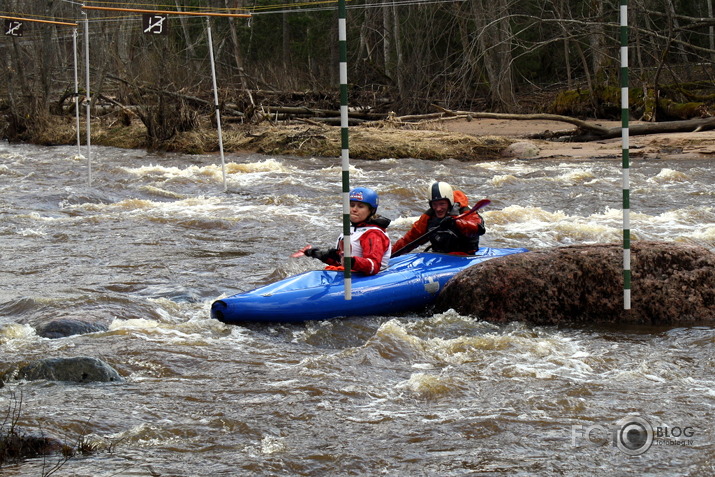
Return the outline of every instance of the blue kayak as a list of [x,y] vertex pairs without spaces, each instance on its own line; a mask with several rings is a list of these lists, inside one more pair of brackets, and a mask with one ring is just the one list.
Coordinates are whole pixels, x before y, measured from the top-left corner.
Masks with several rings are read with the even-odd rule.
[[375,275],[368,276],[357,273],[351,275],[351,300],[346,300],[344,294],[344,272],[322,270],[305,272],[247,292],[234,295],[216,301],[212,304],[211,317],[225,323],[260,322],[299,322],[353,316],[387,315],[408,311],[422,310],[435,300],[439,292],[456,273],[470,266],[494,258],[528,251],[523,248],[481,248],[474,257],[432,253],[413,253],[400,256],[390,260],[389,268]]

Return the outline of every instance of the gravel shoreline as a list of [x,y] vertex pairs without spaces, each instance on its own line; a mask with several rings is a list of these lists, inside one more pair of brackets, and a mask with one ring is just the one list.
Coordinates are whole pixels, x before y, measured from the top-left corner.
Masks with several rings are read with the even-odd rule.
[[[586,159],[607,159],[620,160],[622,156],[622,142],[621,137],[587,142],[535,139],[547,132],[569,133],[575,130],[575,126],[566,122],[529,119],[447,119],[418,123],[393,123],[386,121],[351,127],[349,131],[350,158],[373,160],[388,158],[413,158],[431,160],[455,159],[472,162],[492,160],[562,158],[573,160]],[[224,152],[229,153],[255,153],[290,156],[341,157],[341,128],[310,122],[264,124],[242,124],[225,126],[222,132]],[[715,130],[684,133],[652,134],[629,137],[630,157],[645,159],[679,158],[688,159],[715,158]],[[92,124],[92,144],[131,149],[151,149],[144,125],[135,118],[129,125],[107,124],[100,120]],[[162,151],[192,154],[219,153],[217,132],[210,123],[196,130],[180,133],[156,146]],[[76,133],[73,122],[63,120],[53,128],[49,129],[35,142],[46,145],[76,144]],[[613,121],[593,121],[593,124],[609,128],[617,128],[621,123]],[[85,141],[86,133],[82,124],[81,141]]]
[[[539,120],[512,120],[474,119],[470,121],[464,120],[444,123],[445,130],[466,135],[497,135],[509,138],[517,143],[524,142],[533,144],[538,152],[530,158],[540,158],[561,157],[577,159],[610,158],[622,158],[622,138],[585,142],[547,141],[528,138],[549,131],[573,131],[575,127],[564,122]],[[629,157],[655,159],[668,157],[689,158],[715,158],[715,130],[686,133],[674,133],[633,136],[629,137]],[[594,124],[609,128],[620,127],[620,121],[593,121]],[[511,157],[519,157],[517,150]],[[512,144],[511,149],[517,149]]]

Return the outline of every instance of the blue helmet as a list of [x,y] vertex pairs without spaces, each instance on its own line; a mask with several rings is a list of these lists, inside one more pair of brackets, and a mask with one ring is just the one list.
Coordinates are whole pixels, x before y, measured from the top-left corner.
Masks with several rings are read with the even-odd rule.
[[349,194],[349,200],[352,201],[362,202],[367,204],[373,209],[373,213],[375,213],[378,207],[379,203],[379,198],[377,193],[373,190],[369,188],[362,187],[358,187],[351,190]]

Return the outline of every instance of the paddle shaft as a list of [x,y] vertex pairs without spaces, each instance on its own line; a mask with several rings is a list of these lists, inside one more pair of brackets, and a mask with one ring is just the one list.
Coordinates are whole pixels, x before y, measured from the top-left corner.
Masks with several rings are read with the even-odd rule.
[[[397,257],[414,249],[439,230],[439,227],[434,227],[421,236],[392,253],[391,258]],[[460,219],[472,214],[491,203],[490,199],[482,199],[475,204],[470,210],[454,217],[454,220]]]

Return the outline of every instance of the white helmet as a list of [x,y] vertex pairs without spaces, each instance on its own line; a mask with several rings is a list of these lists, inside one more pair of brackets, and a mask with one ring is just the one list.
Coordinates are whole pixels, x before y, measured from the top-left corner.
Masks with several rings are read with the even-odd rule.
[[434,182],[429,186],[428,191],[428,201],[430,205],[433,201],[437,200],[446,199],[449,201],[450,207],[454,204],[454,196],[452,187],[448,183],[444,182]]

